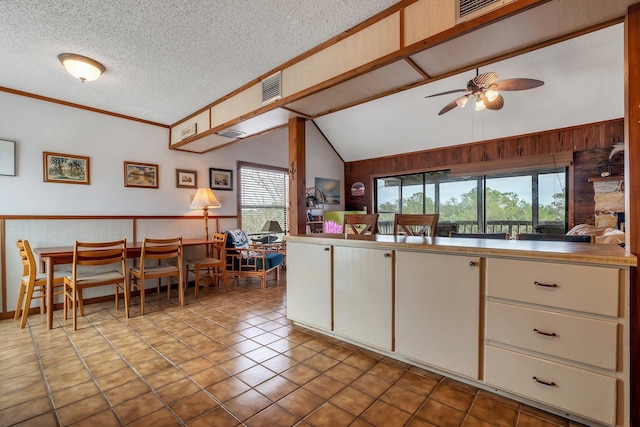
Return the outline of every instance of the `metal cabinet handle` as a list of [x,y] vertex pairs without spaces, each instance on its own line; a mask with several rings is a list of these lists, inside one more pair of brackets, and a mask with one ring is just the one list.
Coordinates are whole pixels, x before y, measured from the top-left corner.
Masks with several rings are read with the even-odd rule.
[[532,379],[538,383],[551,387],[555,387],[556,385],[556,383],[554,382],[550,382],[539,379],[535,376],[533,376]]
[[391,253],[384,253],[384,257],[388,257],[387,258],[391,257]]
[[328,247],[326,247],[322,249],[326,252],[329,252],[330,250],[330,248]]
[[478,265],[479,264],[475,261],[470,261],[469,264],[469,266],[474,267]]
[[557,337],[557,334],[554,332],[548,332],[539,330],[535,328],[532,330],[537,334],[552,337]]
[[557,288],[558,286],[558,285],[554,283],[555,284],[549,284],[543,283],[536,281],[534,281],[534,285],[541,287],[553,288]]

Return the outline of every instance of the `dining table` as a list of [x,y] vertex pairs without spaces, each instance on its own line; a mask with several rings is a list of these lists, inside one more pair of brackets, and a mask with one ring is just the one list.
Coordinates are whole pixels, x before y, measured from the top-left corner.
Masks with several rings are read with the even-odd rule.
[[[45,298],[47,321],[47,328],[52,330],[53,324],[54,298],[53,285],[55,265],[71,264],[73,261],[74,245],[71,246],[43,247],[37,247],[32,250],[40,257],[41,268],[44,268],[47,277],[46,294]],[[126,247],[126,254],[127,258],[140,258],[143,242],[127,242]],[[183,239],[182,243],[183,247],[201,246],[205,246],[214,242],[206,239]]]

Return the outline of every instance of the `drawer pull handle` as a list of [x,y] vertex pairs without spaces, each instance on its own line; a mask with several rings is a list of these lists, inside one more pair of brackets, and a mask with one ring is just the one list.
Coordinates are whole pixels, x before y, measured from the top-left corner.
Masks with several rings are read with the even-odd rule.
[[536,376],[533,376],[532,379],[538,383],[551,387],[555,387],[556,385],[556,383],[554,382],[550,382],[538,379]]
[[326,247],[322,249],[327,252],[331,250],[330,249],[329,247]]
[[548,284],[542,283],[535,281],[534,280],[534,285],[542,287],[552,288],[556,288],[559,286],[556,284]]
[[475,261],[470,261],[469,264],[469,266],[473,267],[477,266],[477,262]]
[[555,337],[558,335],[554,332],[548,332],[539,330],[535,328],[532,330],[537,334],[551,337]]
[[387,258],[391,257],[391,253],[384,253],[384,257],[388,257]]

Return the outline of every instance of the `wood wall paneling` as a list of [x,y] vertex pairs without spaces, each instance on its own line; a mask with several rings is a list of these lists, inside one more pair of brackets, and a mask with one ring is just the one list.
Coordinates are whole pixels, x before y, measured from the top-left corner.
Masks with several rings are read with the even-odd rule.
[[403,30],[404,46],[408,46],[421,41],[455,26],[455,2],[448,0],[421,0],[404,8],[404,26]]
[[232,96],[217,104],[211,108],[211,128],[218,126],[238,118],[262,107],[262,84],[259,82]]
[[[587,191],[583,181],[594,176],[594,164],[607,158],[613,144],[624,140],[624,119],[618,119],[609,121],[518,136],[398,155],[345,163],[345,179],[346,209],[362,209],[365,205],[369,210],[373,210],[373,178],[380,176],[386,176],[450,168],[457,165],[523,158],[533,156],[571,151],[579,152],[583,151],[596,150],[591,156],[578,156],[578,160],[574,159],[575,181],[581,183],[574,191]],[[593,224],[593,191],[592,186],[588,193],[579,193],[574,199],[574,204],[569,208],[580,208],[575,212],[577,224],[588,219],[587,211],[591,210],[591,218],[586,223]],[[366,187],[365,196],[351,196],[350,186],[357,181],[363,182]],[[620,168],[620,159],[613,159]]]
[[206,110],[191,118],[171,128],[170,137],[170,144],[172,145],[182,141],[181,133],[182,129],[186,128],[196,122],[197,128],[197,134],[201,133],[210,129],[210,121],[209,112],[210,111]]

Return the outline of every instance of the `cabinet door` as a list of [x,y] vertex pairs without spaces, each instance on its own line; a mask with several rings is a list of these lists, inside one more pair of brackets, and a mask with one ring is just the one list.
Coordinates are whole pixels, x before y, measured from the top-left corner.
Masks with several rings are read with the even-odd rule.
[[480,264],[478,258],[452,255],[396,251],[396,351],[409,357],[474,379],[478,378],[480,317],[479,312],[481,298],[480,291]]
[[338,247],[334,247],[334,332],[361,342],[391,351],[392,335],[392,281],[393,251],[388,250]]
[[289,319],[327,330],[331,330],[331,245],[322,245],[287,242],[287,315]]

